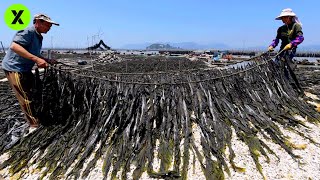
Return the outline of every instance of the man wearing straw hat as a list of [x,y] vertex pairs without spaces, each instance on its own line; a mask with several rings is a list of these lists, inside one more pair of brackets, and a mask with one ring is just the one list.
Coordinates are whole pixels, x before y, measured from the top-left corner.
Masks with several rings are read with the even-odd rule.
[[37,128],[39,125],[39,119],[36,117],[31,96],[34,83],[35,79],[32,73],[32,69],[35,64],[40,68],[44,68],[48,67],[48,63],[54,63],[57,61],[46,59],[40,55],[42,44],[43,36],[40,34],[47,33],[50,29],[53,24],[59,26],[59,24],[51,20],[51,18],[44,14],[38,14],[34,16],[33,25],[23,30],[17,32],[14,37],[9,49],[4,58],[2,62],[2,67],[4,70],[7,78],[18,100],[22,110],[31,128]]
[[278,28],[276,37],[272,42],[268,48],[269,51],[273,51],[276,46],[278,45],[280,39],[281,41],[280,52],[281,52],[279,56],[276,57],[276,62],[280,64],[283,64],[284,72],[287,79],[289,79],[289,72],[290,74],[294,80],[296,85],[300,89],[298,82],[292,70],[294,66],[294,64],[292,60],[294,58],[296,51],[298,45],[303,42],[304,39],[302,29],[302,25],[295,13],[290,8],[286,8],[281,11],[280,15],[275,18],[277,20],[281,20],[285,24]]

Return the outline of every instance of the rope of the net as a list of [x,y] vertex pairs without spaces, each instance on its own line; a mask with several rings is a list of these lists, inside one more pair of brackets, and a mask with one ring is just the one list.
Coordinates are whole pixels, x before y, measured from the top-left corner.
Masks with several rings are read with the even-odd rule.
[[[260,64],[257,64],[251,67],[244,70],[238,71],[234,73],[230,73],[230,74],[218,77],[209,78],[200,80],[183,82],[173,83],[166,82],[160,83],[152,83],[134,82],[122,81],[118,80],[114,80],[103,78],[98,77],[94,76],[91,76],[80,74],[73,72],[69,72],[69,73],[82,77],[93,78],[105,81],[117,83],[127,84],[146,85],[174,85],[191,84],[195,84],[208,81],[213,81],[221,79],[230,77],[241,74],[266,64],[271,61],[272,61],[272,58],[271,58],[267,60]],[[278,56],[282,51],[275,55]],[[259,55],[262,56],[263,54]]]
[[[121,76],[122,75],[149,75],[166,74],[175,73],[186,72],[197,71],[210,70],[216,68],[214,67],[198,68],[194,69],[190,69],[175,71],[161,71],[149,73],[124,73],[112,72],[108,72],[93,70],[77,68],[77,67],[60,62],[57,63],[67,67],[73,68],[73,70],[78,71],[84,71],[97,73],[110,74]],[[257,58],[261,57],[270,52],[265,52],[259,55],[258,55],[246,60],[238,61],[237,62],[228,64],[228,65],[232,65],[240,63],[247,61],[251,61],[256,59]]]

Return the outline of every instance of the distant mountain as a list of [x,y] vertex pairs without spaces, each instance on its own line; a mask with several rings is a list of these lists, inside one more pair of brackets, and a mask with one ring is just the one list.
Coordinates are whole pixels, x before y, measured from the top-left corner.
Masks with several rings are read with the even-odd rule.
[[139,43],[135,44],[127,44],[119,48],[121,49],[125,49],[140,50],[145,49],[146,47],[152,44],[153,43]]
[[156,44],[152,44],[146,47],[147,50],[167,50],[180,49],[179,47],[175,47],[170,45],[171,44],[167,44],[155,43]]
[[[299,52],[304,51],[320,51],[320,45],[306,45],[302,44],[298,46],[298,52],[301,51]],[[267,47],[268,45],[264,46],[259,46],[249,47],[244,50],[255,50],[266,51],[267,49]],[[280,45],[281,41],[278,46],[277,45],[276,50],[279,50],[281,43]]]
[[125,45],[120,48],[125,49],[144,49],[152,44],[168,44],[171,46],[182,49],[188,49],[192,50],[201,49],[226,49],[231,48],[227,45],[222,43],[214,43],[204,44],[200,44],[193,42],[182,42],[178,43],[174,42],[159,42],[157,43],[147,43],[129,44]]
[[[201,44],[193,42],[182,42],[178,43],[174,42],[160,42],[157,44],[168,44],[174,47],[180,48],[182,49],[195,50],[200,49],[198,50],[211,49],[217,49],[221,50],[234,49],[244,49],[242,48],[238,48],[232,47],[223,43],[215,43]],[[127,49],[140,49],[140,50],[144,49],[154,43],[141,43],[137,44],[128,44],[120,48]],[[303,42],[300,46],[299,44],[299,51],[320,51],[320,45],[315,44],[313,45],[304,45]],[[258,46],[246,47],[245,50],[259,50],[264,51],[266,50],[268,45],[260,45],[262,46]]]
[[299,49],[306,51],[320,51],[320,45],[307,45],[301,44],[300,46],[299,44]]
[[221,43],[214,43],[204,44],[200,44],[193,42],[184,42],[180,43],[170,43],[174,46],[179,47],[183,49],[193,49],[191,50],[200,49],[228,49],[229,47],[228,45]]

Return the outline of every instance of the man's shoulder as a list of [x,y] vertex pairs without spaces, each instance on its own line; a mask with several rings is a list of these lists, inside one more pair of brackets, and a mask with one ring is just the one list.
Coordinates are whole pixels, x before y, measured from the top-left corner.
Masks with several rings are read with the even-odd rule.
[[279,29],[287,29],[287,25],[283,24],[285,25],[280,26]]
[[36,32],[34,27],[29,27],[17,32],[13,38],[13,40],[12,41],[24,47],[28,47],[34,40],[36,36],[37,33]]
[[34,27],[35,26],[30,26],[22,30],[18,31],[17,30],[17,34],[29,34],[36,33],[36,31]]
[[298,29],[302,29],[302,26],[300,24],[295,22],[293,26]]

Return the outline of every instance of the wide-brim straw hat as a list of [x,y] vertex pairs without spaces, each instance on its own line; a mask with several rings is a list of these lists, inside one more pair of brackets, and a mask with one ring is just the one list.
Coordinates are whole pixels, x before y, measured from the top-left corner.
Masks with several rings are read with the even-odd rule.
[[281,18],[287,16],[291,16],[296,17],[296,14],[291,10],[293,9],[287,8],[285,9],[283,9],[280,14],[280,15],[275,18],[275,20],[281,20]]

